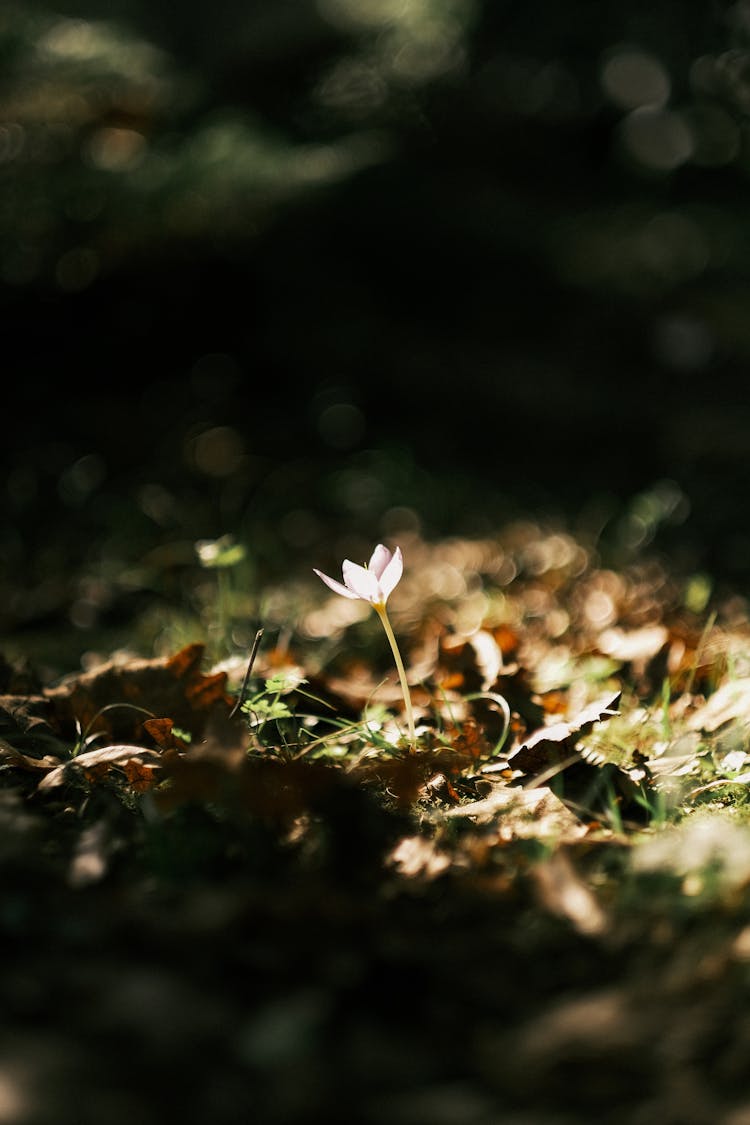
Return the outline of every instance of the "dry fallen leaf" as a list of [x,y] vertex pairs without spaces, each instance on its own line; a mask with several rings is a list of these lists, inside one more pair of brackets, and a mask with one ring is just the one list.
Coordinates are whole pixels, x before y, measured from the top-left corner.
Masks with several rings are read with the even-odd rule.
[[23,754],[0,739],[0,764],[22,769],[28,771],[47,771],[54,768],[60,764],[60,758],[50,755],[38,757]]
[[593,893],[576,871],[564,851],[558,850],[546,860],[536,865],[532,870],[532,877],[536,885],[542,903],[551,913],[567,918],[579,933],[589,936],[597,936],[605,932],[609,926],[607,916]]
[[84,753],[54,768],[42,779],[37,787],[38,791],[47,791],[74,780],[77,775],[82,778],[92,775],[106,774],[112,767],[124,768],[130,763],[135,763],[142,768],[157,769],[161,763],[161,757],[158,752],[131,745],[113,745]]
[[188,749],[189,743],[175,733],[173,720],[169,718],[154,718],[145,720],[142,725],[145,731],[152,737],[158,748],[165,751],[170,750],[184,751]]
[[45,691],[44,697],[52,705],[55,718],[73,736],[78,730],[105,734],[118,741],[134,741],[141,738],[144,720],[166,716],[176,725],[196,735],[202,731],[209,716],[216,710],[229,711],[235,702],[226,690],[227,672],[204,674],[201,670],[205,646],[197,643],[186,646],[170,658],[143,659],[139,658],[109,662],[88,672],[68,678],[59,685]]
[[477,824],[484,825],[497,821],[506,838],[524,837],[551,838],[577,838],[586,834],[587,828],[549,788],[543,787],[525,790],[499,785],[488,797],[446,810],[442,815],[450,819],[470,819]]
[[737,719],[750,720],[750,677],[743,677],[726,683],[717,689],[704,704],[699,707],[688,717],[686,726],[692,730],[713,732],[726,723]]
[[33,757],[35,752],[50,751],[63,746],[54,724],[54,716],[52,704],[42,695],[23,696],[5,695],[0,697],[0,740],[2,745],[23,751]]
[[602,722],[618,714],[617,708],[621,695],[619,690],[595,701],[586,707],[571,720],[553,723],[541,728],[524,740],[518,748],[509,755],[509,764],[514,768],[529,773],[535,773],[545,768],[564,754],[569,753],[579,739],[598,722]]

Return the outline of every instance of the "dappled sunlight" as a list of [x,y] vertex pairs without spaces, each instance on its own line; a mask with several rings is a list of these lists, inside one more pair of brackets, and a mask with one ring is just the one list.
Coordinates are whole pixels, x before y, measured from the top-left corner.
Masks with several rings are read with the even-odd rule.
[[[300,631],[302,635],[314,640],[329,639],[341,634],[352,625],[364,621],[369,616],[367,606],[363,603],[342,602],[338,599],[330,598],[322,608],[309,611],[302,619],[300,623]],[[270,607],[274,604],[266,602]]]
[[641,873],[671,873],[683,878],[686,894],[693,895],[740,890],[750,885],[750,830],[745,824],[738,824],[731,815],[714,815],[694,814],[685,824],[661,833],[655,838],[642,843],[635,849],[633,857],[634,871]]
[[40,55],[47,55],[51,59],[78,64],[104,65],[127,71],[134,76],[150,79],[153,73],[164,66],[165,58],[157,48],[147,43],[127,38],[116,24],[82,19],[63,18],[46,25],[41,23],[36,46]]
[[433,0],[367,0],[363,4],[352,0],[318,0],[318,7],[323,17],[342,29],[362,32],[376,32],[372,54],[365,68],[369,68],[370,82],[363,64],[352,59],[339,62],[322,84],[320,92],[321,100],[345,109],[362,104],[363,95],[369,85],[369,109],[383,100],[383,85],[379,98],[376,92],[379,83],[390,82],[420,84],[456,70],[465,60],[463,41],[474,16],[474,0],[452,0],[448,3],[438,3]]
[[[246,237],[255,234],[270,205],[315,185],[335,182],[385,157],[384,138],[369,133],[329,142],[294,145],[252,115],[226,109],[203,115],[185,132],[179,117],[199,96],[198,77],[181,72],[170,54],[117,22],[68,18],[13,9],[16,59],[0,100],[0,170],[14,175],[6,184],[6,208],[0,220],[0,244],[3,248],[1,275],[6,284],[22,286],[52,278],[65,294],[84,291],[115,263],[155,240],[213,234],[220,228]],[[0,39],[11,36],[10,16],[0,23]]]
[[0,988],[8,1050],[0,1068],[0,1125],[154,1125],[164,1118],[283,1125],[310,1120],[388,1125],[564,1125],[613,1116],[617,1125],[747,1123],[750,972],[750,449],[747,194],[750,110],[750,6],[743,1],[701,7],[465,0],[225,0],[214,6],[63,0],[59,8],[9,2],[0,11],[0,294],[4,315],[0,503],[0,939],[7,966]]

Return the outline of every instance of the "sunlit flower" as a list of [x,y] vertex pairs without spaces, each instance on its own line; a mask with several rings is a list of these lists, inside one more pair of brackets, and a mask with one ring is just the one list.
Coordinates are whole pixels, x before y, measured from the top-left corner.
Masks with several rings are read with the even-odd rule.
[[342,566],[343,584],[314,568],[314,572],[335,592],[347,598],[364,600],[376,607],[385,606],[387,599],[401,579],[403,571],[403,559],[401,550],[397,547],[394,553],[380,543],[373,552],[368,564],[364,567],[345,559]]
[[401,686],[409,732],[410,747],[414,751],[416,739],[413,711],[405,669],[386,609],[386,601],[400,580],[403,572],[403,559],[401,550],[397,547],[393,553],[380,543],[373,552],[368,565],[364,566],[345,560],[342,565],[343,583],[331,578],[313,567],[315,572],[330,589],[344,597],[368,601],[377,612],[392,650]]

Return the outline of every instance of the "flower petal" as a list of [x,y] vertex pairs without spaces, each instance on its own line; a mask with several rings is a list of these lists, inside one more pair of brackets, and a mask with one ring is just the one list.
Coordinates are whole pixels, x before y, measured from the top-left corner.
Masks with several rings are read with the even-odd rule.
[[376,546],[373,552],[368,565],[368,570],[375,574],[376,578],[379,580],[392,557],[390,550],[382,544]]
[[314,571],[328,587],[338,594],[351,599],[357,599],[361,596],[334,579],[333,579],[313,567]]
[[379,578],[379,583],[383,596],[384,601],[392,592],[402,577],[403,569],[403,558],[401,550],[398,546],[393,555],[382,572]]
[[345,560],[342,566],[344,581],[346,585],[355,596],[372,603],[379,600],[379,586],[376,574],[364,567],[354,563],[349,560]]

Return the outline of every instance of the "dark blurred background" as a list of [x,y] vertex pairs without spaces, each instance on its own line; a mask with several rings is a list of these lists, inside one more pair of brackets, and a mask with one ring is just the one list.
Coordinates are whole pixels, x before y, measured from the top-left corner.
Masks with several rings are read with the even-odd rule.
[[750,328],[750,3],[586,0],[219,0],[163,6],[144,0],[61,0],[57,3],[0,4],[0,285],[2,368],[0,635],[51,627],[82,633],[127,615],[149,595],[180,600],[180,574],[195,567],[195,540],[231,534],[248,547],[256,581],[331,565],[343,547],[417,530],[427,535],[482,534],[523,515],[559,518],[625,555],[653,543],[674,554],[675,564],[748,586],[750,406],[746,389]]

